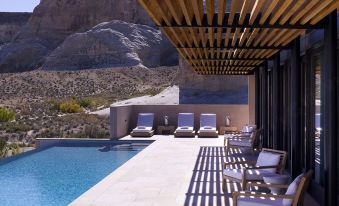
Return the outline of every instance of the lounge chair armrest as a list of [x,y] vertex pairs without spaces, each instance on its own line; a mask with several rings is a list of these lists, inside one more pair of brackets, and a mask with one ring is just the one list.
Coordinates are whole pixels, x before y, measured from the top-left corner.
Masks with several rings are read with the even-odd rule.
[[226,139],[231,140],[241,140],[245,139],[247,140],[254,139],[249,136],[238,136],[240,137],[237,136],[235,137],[225,137]]
[[238,135],[233,135],[233,137],[248,137],[252,135],[250,134],[236,134]]
[[241,196],[250,197],[258,197],[275,198],[279,198],[294,199],[294,195],[286,195],[270,194],[263,193],[249,192],[233,192],[232,195],[233,199],[236,198],[236,199]]
[[285,189],[289,187],[289,185],[283,184],[276,184],[262,183],[252,182],[248,182],[247,184],[247,188],[245,189],[249,189],[251,187],[256,187],[269,188],[273,188],[271,187],[276,188]]
[[273,165],[269,166],[256,166],[246,167],[247,170],[258,169],[258,170],[263,169],[276,168],[279,166],[277,165]]
[[253,165],[255,162],[248,160],[242,160],[244,161],[241,160],[239,161],[225,162],[224,163],[224,167],[225,169],[228,165],[241,164],[246,164]]

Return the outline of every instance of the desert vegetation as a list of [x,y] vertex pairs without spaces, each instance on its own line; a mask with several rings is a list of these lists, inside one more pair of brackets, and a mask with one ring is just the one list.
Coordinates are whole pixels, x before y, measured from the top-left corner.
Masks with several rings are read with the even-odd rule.
[[114,102],[144,95],[154,95],[160,92],[166,87],[173,83],[177,71],[177,67],[164,68],[147,69],[143,68],[124,68],[93,70],[89,70],[70,72],[53,72],[39,71],[11,74],[0,74],[0,139],[8,143],[7,150],[15,151],[14,146],[8,147],[8,145],[14,144],[19,145],[19,148],[34,146],[36,138],[109,138],[109,117],[90,114],[90,112],[106,108]]
[[16,115],[15,111],[13,111],[7,108],[1,107],[0,108],[0,122],[7,122],[15,119]]

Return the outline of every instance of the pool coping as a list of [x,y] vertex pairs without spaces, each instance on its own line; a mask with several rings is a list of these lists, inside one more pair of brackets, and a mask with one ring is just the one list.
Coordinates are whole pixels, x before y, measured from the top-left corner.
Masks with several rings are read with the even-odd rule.
[[141,139],[131,140],[127,140],[97,139],[71,138],[37,138],[38,143],[40,140],[47,141],[54,141],[49,144],[38,146],[34,149],[29,151],[18,154],[14,156],[7,157],[3,159],[0,159],[0,166],[16,160],[25,157],[42,151],[56,146],[70,146],[68,147],[77,146],[83,146],[81,147],[89,146],[87,147],[96,146],[106,146],[102,144],[106,144],[108,143],[112,144],[116,144],[125,143],[129,144],[134,143],[144,143],[151,144],[156,140],[147,140]]

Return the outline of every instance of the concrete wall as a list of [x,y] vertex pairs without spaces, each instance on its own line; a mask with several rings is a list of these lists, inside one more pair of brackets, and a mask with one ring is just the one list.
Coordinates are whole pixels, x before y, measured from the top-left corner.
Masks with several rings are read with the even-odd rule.
[[110,122],[110,130],[111,138],[120,138],[127,135],[132,129],[136,127],[137,121],[138,113],[146,113],[150,112],[155,113],[155,117],[154,128],[158,125],[163,125],[163,116],[165,115],[169,116],[169,124],[172,125],[177,126],[177,117],[178,113],[183,112],[190,112],[195,113],[195,127],[196,131],[199,127],[200,119],[200,113],[213,113],[217,114],[217,127],[219,130],[219,127],[225,125],[225,115],[230,115],[231,119],[231,125],[240,128],[247,123],[251,123],[249,117],[249,105],[205,105],[196,105],[184,104],[182,105],[135,105],[125,106],[111,107]]
[[249,115],[249,123],[251,124],[255,124],[255,114],[256,116],[255,107],[256,109],[255,102],[255,75],[249,75],[248,80],[248,97]]

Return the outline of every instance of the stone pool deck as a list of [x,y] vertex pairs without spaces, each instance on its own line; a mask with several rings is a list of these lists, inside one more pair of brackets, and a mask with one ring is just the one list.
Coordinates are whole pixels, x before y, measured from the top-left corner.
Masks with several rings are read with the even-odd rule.
[[[238,191],[239,185],[232,182],[228,183],[227,188],[227,192],[222,193],[221,182],[222,178],[221,173],[225,156],[223,148],[223,137],[215,138],[173,138],[173,136],[164,136],[156,135],[146,140],[157,140],[85,193],[69,205],[76,206],[104,206],[108,205],[141,206],[155,206],[159,205],[166,206],[204,206],[202,205],[215,206],[232,205],[231,194],[234,191]],[[121,140],[142,139],[126,137]]]

